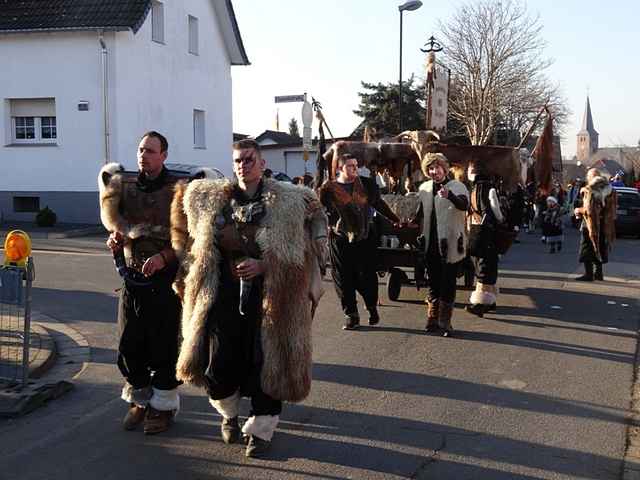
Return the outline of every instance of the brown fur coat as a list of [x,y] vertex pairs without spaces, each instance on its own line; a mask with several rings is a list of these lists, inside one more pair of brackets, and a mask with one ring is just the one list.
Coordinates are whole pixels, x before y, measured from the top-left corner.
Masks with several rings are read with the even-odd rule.
[[615,192],[605,177],[600,176],[596,176],[584,187],[581,190],[583,201],[581,210],[596,257],[601,261],[602,259],[602,252],[600,252],[600,236],[602,232],[606,241],[607,248],[611,248],[615,239],[615,223],[617,203],[617,197]]
[[[309,225],[313,218],[324,214],[315,194],[309,189],[265,178],[263,188],[266,212],[260,223],[256,239],[265,263],[262,330],[261,337],[264,360],[261,375],[262,390],[274,398],[287,401],[301,401],[309,394],[311,381],[312,351],[311,335],[312,305],[310,297],[317,268],[318,256]],[[229,201],[233,185],[227,180],[200,180],[177,187],[172,207],[172,245],[182,262],[175,289],[183,296],[182,341],[177,368],[177,378],[189,383],[202,385],[208,360],[203,353],[204,342],[208,341],[206,326],[209,311],[216,297],[219,284],[221,254],[215,240],[216,228],[214,218]]]

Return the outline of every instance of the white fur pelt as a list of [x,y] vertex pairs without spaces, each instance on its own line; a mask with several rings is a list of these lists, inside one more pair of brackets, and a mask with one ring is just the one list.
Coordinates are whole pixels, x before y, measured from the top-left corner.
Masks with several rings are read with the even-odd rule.
[[497,192],[495,188],[491,188],[488,195],[490,206],[497,221],[501,224],[504,220],[504,216],[501,210],[499,199]]
[[[437,228],[437,237],[439,252],[443,254],[442,250],[441,239],[446,239],[447,246],[446,259],[447,263],[455,263],[461,260],[466,256],[467,244],[467,233],[465,225],[466,211],[458,210],[449,200],[433,194],[434,181],[430,180],[420,185],[419,194],[423,209],[423,218],[422,233],[425,238],[425,249],[429,246],[430,236],[434,233],[430,231],[432,211],[435,205]],[[463,195],[469,200],[469,192],[464,184],[456,180],[451,180],[445,185],[455,196]],[[462,252],[458,248],[458,244],[462,245]]]
[[492,305],[496,303],[497,299],[497,288],[495,285],[491,285],[483,284],[477,281],[475,289],[472,293],[470,297],[470,303],[473,304]]
[[128,223],[119,213],[119,208],[122,192],[122,176],[117,174],[125,170],[123,166],[117,163],[108,163],[99,171],[98,180],[101,220],[106,229],[111,232],[117,231],[122,233],[126,231]]
[[398,217],[401,221],[405,222],[415,217],[420,201],[420,197],[414,193],[409,195],[404,195],[388,194],[382,195],[382,199],[388,204],[390,208]]
[[[256,237],[265,266],[261,334],[264,361],[261,373],[262,390],[273,398],[289,401],[302,401],[310,391],[312,355],[311,334],[312,307],[311,298],[312,275],[318,256],[311,238],[309,220],[319,213],[324,216],[319,202],[312,190],[265,178],[263,186],[265,214],[260,222]],[[205,329],[210,309],[216,298],[219,286],[221,252],[218,248],[214,218],[230,200],[233,185],[227,180],[196,180],[187,185],[179,184],[172,208],[172,245],[182,263],[175,286],[178,293],[183,296],[182,331],[183,338],[177,366],[177,378],[186,382],[200,385],[204,385],[204,372],[208,362],[205,345],[210,340]]]

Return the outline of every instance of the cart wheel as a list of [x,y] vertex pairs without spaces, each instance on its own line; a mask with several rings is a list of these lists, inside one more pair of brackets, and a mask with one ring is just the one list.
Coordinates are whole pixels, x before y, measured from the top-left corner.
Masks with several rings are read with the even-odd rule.
[[395,267],[390,270],[390,274],[387,280],[387,294],[389,299],[395,301],[398,299],[401,289],[404,276],[405,278],[404,272]]

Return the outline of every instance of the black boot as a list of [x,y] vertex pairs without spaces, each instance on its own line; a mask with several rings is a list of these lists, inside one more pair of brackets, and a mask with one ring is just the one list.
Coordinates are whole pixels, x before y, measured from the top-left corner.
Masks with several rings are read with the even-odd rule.
[[373,308],[368,308],[369,314],[369,318],[368,322],[370,326],[372,326],[376,325],[380,322],[380,318],[376,306],[371,307]]
[[599,262],[595,264],[595,269],[594,280],[604,281],[603,280],[603,274],[602,263]]
[[248,439],[247,446],[245,452],[246,457],[255,458],[261,458],[265,456],[269,451],[271,442],[259,438],[254,435],[250,435]]
[[239,425],[238,418],[237,416],[229,419],[223,418],[221,425],[221,434],[223,441],[227,444],[231,444],[235,443],[239,440],[241,431]]
[[345,323],[343,327],[343,330],[354,330],[358,328],[360,324],[360,319],[358,313],[351,313],[353,314],[346,315]]
[[585,270],[585,274],[576,278],[575,280],[578,281],[588,281],[590,282],[594,280],[593,269],[593,263],[588,261],[584,262]]

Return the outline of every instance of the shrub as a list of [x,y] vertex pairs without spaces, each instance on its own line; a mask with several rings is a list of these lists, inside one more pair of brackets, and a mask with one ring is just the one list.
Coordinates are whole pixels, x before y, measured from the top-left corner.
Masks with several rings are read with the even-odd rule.
[[39,211],[36,216],[36,224],[41,227],[51,227],[55,225],[57,221],[57,216],[54,211],[47,206]]

